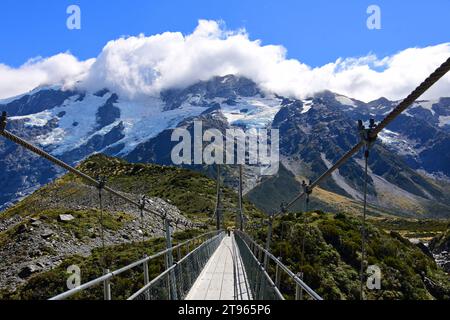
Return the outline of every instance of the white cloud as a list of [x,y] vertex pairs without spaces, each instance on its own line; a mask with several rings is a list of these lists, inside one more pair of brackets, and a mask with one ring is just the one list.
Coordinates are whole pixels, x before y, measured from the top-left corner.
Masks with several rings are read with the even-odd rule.
[[[214,21],[201,20],[195,31],[188,36],[177,32],[168,32],[147,37],[142,35],[135,37],[122,38],[109,42],[97,58],[82,62],[68,54],[58,55],[44,60],[32,61],[15,70],[0,64],[0,97],[19,93],[31,89],[39,84],[53,82],[70,84],[82,78],[81,86],[90,90],[95,90],[107,87],[123,96],[132,97],[158,94],[163,89],[174,87],[183,87],[219,75],[236,74],[250,78],[267,90],[283,95],[302,97],[327,89],[352,97],[366,101],[372,100],[382,96],[392,99],[400,99],[404,97],[439,65],[450,56],[450,42],[424,48],[410,48],[393,55],[380,59],[373,55],[369,55],[362,57],[341,59],[317,68],[313,68],[295,59],[286,59],[286,48],[275,45],[264,45],[258,40],[251,40],[245,30],[227,31],[222,24]],[[445,76],[424,98],[450,96],[450,76]]]
[[19,68],[12,68],[4,64],[0,64],[0,98],[5,98],[15,96],[29,91],[41,85],[53,85],[58,84],[64,86],[72,86],[78,80],[83,79],[94,61],[93,59],[81,62],[77,60],[74,56],[68,53],[61,53],[46,59],[40,58],[31,59]]

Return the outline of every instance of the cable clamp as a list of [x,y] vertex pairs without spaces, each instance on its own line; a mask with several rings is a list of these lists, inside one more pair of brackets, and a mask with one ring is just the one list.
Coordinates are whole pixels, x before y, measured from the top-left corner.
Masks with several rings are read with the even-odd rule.
[[142,197],[139,203],[139,208],[142,212],[145,208],[146,200],[146,196],[145,195],[143,196]]
[[370,127],[366,128],[362,120],[358,120],[358,129],[361,141],[363,141],[366,146],[367,151],[368,150],[373,146],[377,139],[377,135],[373,136],[372,134],[374,130],[377,126],[375,122],[375,119],[370,119],[369,126]]
[[97,189],[102,190],[105,188],[106,184],[106,178],[104,177],[98,177],[97,180]]
[[308,196],[312,194],[313,190],[311,187],[312,183],[312,181],[309,181],[309,186],[303,179],[302,184],[303,192]]

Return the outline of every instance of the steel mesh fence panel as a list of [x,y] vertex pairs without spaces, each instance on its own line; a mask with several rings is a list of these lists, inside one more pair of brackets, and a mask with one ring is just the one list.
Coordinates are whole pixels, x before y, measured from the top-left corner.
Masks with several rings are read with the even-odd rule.
[[153,281],[152,286],[149,287],[143,292],[134,299],[136,300],[170,300],[170,296],[171,292],[170,288],[169,275],[168,273],[164,273],[159,276],[156,281]]
[[[245,248],[249,255],[253,257],[253,261],[247,262],[249,270],[246,265],[248,274],[259,273],[260,276],[249,278],[252,282],[252,290],[255,290],[254,295],[257,300],[270,300],[285,299],[308,300],[323,300],[320,296],[300,279],[301,275],[295,274],[290,270],[278,259],[253,240],[245,233],[239,231],[235,233],[238,245],[243,248],[240,255],[245,256]],[[271,275],[274,276],[275,282],[272,281]],[[255,266],[259,267],[258,271],[255,271]]]
[[257,300],[282,300],[283,298],[277,290],[273,282],[265,271],[262,265],[255,255],[244,240],[238,235],[236,237],[236,243],[239,249],[246,272],[252,293],[252,296]]
[[207,263],[220,244],[224,236],[224,232],[214,237],[207,240],[171,267],[157,277],[130,298],[130,300],[183,300],[187,295]]

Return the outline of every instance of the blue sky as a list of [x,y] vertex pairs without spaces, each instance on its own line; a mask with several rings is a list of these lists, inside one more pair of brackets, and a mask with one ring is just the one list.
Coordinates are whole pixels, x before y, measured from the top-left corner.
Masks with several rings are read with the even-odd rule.
[[[246,28],[252,39],[261,39],[264,44],[280,44],[288,49],[288,57],[297,59],[312,66],[319,66],[341,57],[362,56],[372,52],[381,57],[392,54],[409,47],[433,45],[450,41],[450,20],[448,16],[450,9],[450,0],[418,1],[383,1],[379,0],[339,1],[327,1],[321,0],[309,1],[229,0],[225,1],[199,0],[184,1],[120,0],[109,1],[101,0],[42,0],[38,1],[12,0],[2,0],[0,4],[0,62],[17,68],[30,58],[38,56],[47,57],[62,52],[69,51],[80,59],[96,57],[108,40],[115,39],[123,35],[154,34],[166,31],[180,31],[187,35],[195,29],[198,19],[224,20],[228,29]],[[72,32],[66,28],[66,7],[71,4],[80,5],[82,12],[82,30]],[[382,16],[382,30],[370,30],[366,28],[367,7],[372,4],[380,5]]]

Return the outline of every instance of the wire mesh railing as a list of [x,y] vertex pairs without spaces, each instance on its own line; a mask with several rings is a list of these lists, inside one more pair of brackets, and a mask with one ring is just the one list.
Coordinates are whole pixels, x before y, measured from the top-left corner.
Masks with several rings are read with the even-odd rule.
[[[271,232],[270,228],[274,217],[288,213],[288,210],[294,206],[301,198],[305,197],[306,203],[306,212],[310,196],[315,188],[322,182],[333,174],[337,170],[364,147],[365,169],[363,200],[363,212],[361,224],[361,256],[360,279],[360,299],[364,301],[364,286],[365,278],[364,271],[367,266],[366,252],[365,245],[367,236],[366,231],[367,197],[368,173],[368,163],[370,150],[377,139],[378,134],[383,130],[404,111],[409,107],[421,96],[426,92],[445,75],[450,71],[450,57],[444,62],[418,86],[388,114],[384,118],[379,124],[376,124],[374,119],[370,119],[370,124],[368,128],[365,127],[361,119],[358,123],[358,128],[360,136],[360,140],[353,148],[343,155],[329,168],[317,178],[313,181],[311,180],[307,185],[305,181],[302,184],[302,191],[295,196],[292,200],[287,203],[282,203],[279,211],[269,216],[269,223],[270,227],[268,231],[267,243],[270,244]],[[303,291],[303,286],[297,287],[295,297],[302,297]],[[270,248],[267,244],[265,248]]]
[[[143,266],[145,285],[134,298],[139,298],[165,297],[169,299],[183,298],[193,282],[189,278],[189,274],[196,278],[219,243],[223,233],[216,234],[192,252],[181,258],[178,250],[178,262],[172,266],[167,257],[172,257],[176,247],[170,248],[151,257],[147,257],[121,269],[111,272],[107,271],[104,275],[79,287],[57,296],[53,300],[64,299],[101,283],[103,284],[105,299],[111,299],[111,291],[110,282],[113,277],[138,266]],[[280,294],[281,271],[287,275],[289,282],[295,283],[295,299],[301,299],[304,291],[310,299],[321,300],[320,296],[304,283],[299,276],[290,271],[280,260],[254,241],[246,234],[242,232],[237,232],[236,242],[241,253],[243,262],[248,273],[252,288],[253,297],[257,299],[282,299],[292,294]],[[340,167],[361,149],[366,146],[366,153],[379,133],[400,114],[450,70],[450,57],[390,113],[377,126],[373,121],[373,127],[363,135],[361,141],[345,154],[331,167],[319,177],[308,185],[304,184],[303,191],[288,203],[282,205],[279,212],[271,216],[271,220],[276,216],[286,213],[298,200],[305,196],[308,198],[313,189]],[[89,184],[98,188],[100,212],[103,212],[102,201],[102,191],[105,191],[137,207],[142,211],[160,218],[167,219],[167,215],[145,206],[145,200],[140,203],[113,189],[107,185],[105,180],[93,178],[71,166],[6,130],[7,118],[6,112],[2,113],[0,120],[0,135],[81,178]],[[166,261],[166,270],[156,278],[149,282],[148,269],[148,261],[165,255]],[[365,213],[364,209],[362,227],[361,285],[363,284],[362,272],[364,265]],[[185,219],[176,222],[188,228],[204,227],[204,225],[193,223]],[[220,197],[218,196],[216,208],[217,226],[221,224],[218,212]],[[240,203],[240,227],[243,228],[242,205]],[[271,228],[270,222],[269,234],[266,247],[270,248]],[[271,279],[269,273],[275,269],[275,284]],[[103,233],[103,218],[100,222]],[[361,297],[363,298],[363,290],[361,286]],[[366,163],[366,181],[367,179],[367,161]],[[239,182],[242,183],[242,172]],[[363,206],[366,207],[366,199]]]
[[[66,300],[94,287],[103,285],[104,297],[105,300],[109,300],[113,299],[113,294],[111,288],[111,284],[114,278],[119,276],[130,270],[138,268],[142,268],[143,271],[144,285],[156,280],[157,278],[150,280],[149,269],[149,262],[155,262],[160,263],[159,259],[164,258],[167,262],[167,257],[170,255],[174,256],[178,264],[184,259],[197,249],[194,248],[202,245],[210,240],[215,238],[221,234],[221,231],[212,231],[183,242],[165,250],[144,258],[114,271],[110,272],[109,271],[104,275],[54,297],[49,300]],[[166,265],[166,271],[171,267]],[[182,256],[185,252],[184,258]],[[191,249],[195,249],[192,252]]]
[[205,266],[224,238],[225,232],[220,232],[213,237],[207,240],[179,261],[158,276],[130,297],[128,300],[183,300],[187,295]]
[[252,296],[254,300],[284,300],[283,296],[264,268],[263,264],[253,252],[243,238],[244,233],[236,232],[235,235],[237,235],[235,238],[247,276]]
[[[241,231],[235,231],[236,241],[243,259],[248,278],[251,284],[252,293],[256,300],[265,300],[292,299],[301,300],[305,299],[314,300],[322,300],[322,298],[302,280],[300,275],[294,273],[276,257],[257,243],[248,235]],[[281,286],[280,284],[284,277],[285,283],[290,283],[290,286]],[[275,283],[269,274],[274,273]],[[306,293],[305,297],[302,292]]]

